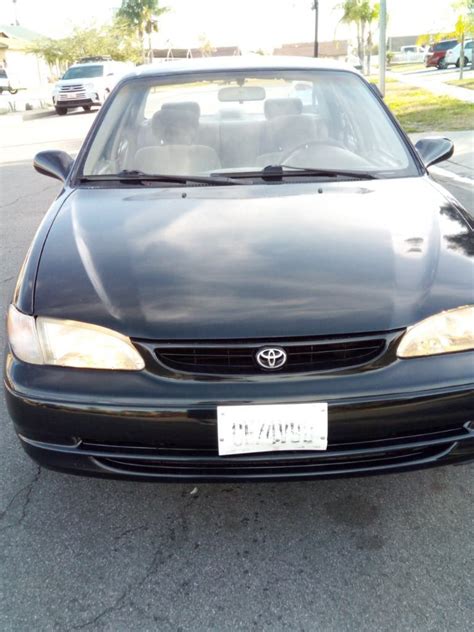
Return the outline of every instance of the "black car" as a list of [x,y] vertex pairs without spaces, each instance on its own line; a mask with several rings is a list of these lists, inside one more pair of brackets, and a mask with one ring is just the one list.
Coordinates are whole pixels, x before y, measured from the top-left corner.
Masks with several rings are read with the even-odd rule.
[[[64,181],[64,188],[44,218],[22,267],[9,311],[5,382],[8,406],[23,447],[38,463],[64,472],[150,480],[274,480],[391,472],[467,461],[474,458],[473,223],[464,208],[429,176],[426,167],[453,155],[450,140],[427,138],[413,147],[375,90],[353,69],[317,59],[257,58],[190,60],[137,70],[119,83],[95,121],[75,162],[65,152],[42,152],[35,157],[36,170]],[[301,100],[300,85],[310,86]]]

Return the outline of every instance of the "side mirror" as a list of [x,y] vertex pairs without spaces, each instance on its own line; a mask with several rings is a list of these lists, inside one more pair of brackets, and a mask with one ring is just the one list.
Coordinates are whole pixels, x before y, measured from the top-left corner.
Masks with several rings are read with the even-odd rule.
[[52,177],[64,182],[68,175],[74,162],[72,156],[63,151],[50,150],[52,151],[42,151],[35,155],[33,164],[36,171],[44,175]]
[[438,137],[429,137],[418,140],[416,143],[415,147],[423,161],[426,167],[428,167],[437,163],[447,160],[452,157],[454,150],[454,145],[452,141],[446,138]]

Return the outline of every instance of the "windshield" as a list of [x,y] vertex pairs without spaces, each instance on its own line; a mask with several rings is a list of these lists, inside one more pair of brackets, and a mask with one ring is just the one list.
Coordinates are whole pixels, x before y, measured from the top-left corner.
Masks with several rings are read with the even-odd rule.
[[148,174],[201,175],[259,171],[270,165],[284,165],[309,169],[348,171],[391,177],[419,174],[403,140],[370,87],[356,74],[343,71],[311,70],[291,71],[279,70],[263,71],[233,71],[182,76],[172,74],[159,78],[133,80],[124,84],[115,96],[97,130],[82,164],[82,175],[93,176],[137,172]]
[[69,68],[61,79],[65,80],[72,79],[89,78],[102,77],[104,69],[103,65],[85,65],[83,66],[78,66]]

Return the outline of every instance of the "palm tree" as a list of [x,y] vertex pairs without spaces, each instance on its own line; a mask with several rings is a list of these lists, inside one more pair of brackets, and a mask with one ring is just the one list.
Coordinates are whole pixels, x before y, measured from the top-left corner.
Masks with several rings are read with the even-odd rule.
[[152,33],[158,31],[158,20],[159,16],[169,11],[169,7],[159,7],[159,0],[122,0],[122,4],[117,14],[119,18],[121,18],[129,24],[137,33],[142,45],[143,57],[143,61],[146,62],[145,44],[144,40],[145,34],[147,35],[148,53],[148,61],[151,63],[153,59],[152,38]]
[[[379,11],[379,4],[372,5],[371,0],[346,0],[337,7],[343,12],[340,22],[347,24],[355,24],[357,32],[357,51],[360,62],[362,68],[364,68],[364,62],[366,46],[368,46],[368,54],[367,63],[370,68],[370,55],[372,43],[371,23],[378,17]],[[365,34],[368,27],[368,36],[367,41]]]
[[366,43],[366,74],[370,76],[371,68],[371,57],[373,44],[372,31],[372,26],[374,21],[379,19],[380,7],[379,2],[371,6],[370,2],[364,2],[362,9],[362,16],[366,21],[368,32]]

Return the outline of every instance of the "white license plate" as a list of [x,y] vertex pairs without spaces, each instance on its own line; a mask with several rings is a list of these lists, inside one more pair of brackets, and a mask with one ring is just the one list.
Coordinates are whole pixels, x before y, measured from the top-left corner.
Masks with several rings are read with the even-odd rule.
[[73,99],[80,98],[81,95],[79,94],[74,93],[70,93],[65,96],[69,99]]
[[328,422],[328,404],[321,403],[314,403],[266,405],[218,406],[217,410],[218,434],[218,447],[219,455],[226,455],[261,452],[304,450],[327,450]]

